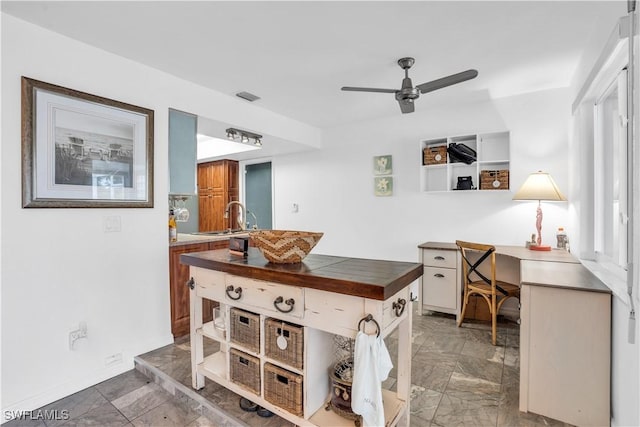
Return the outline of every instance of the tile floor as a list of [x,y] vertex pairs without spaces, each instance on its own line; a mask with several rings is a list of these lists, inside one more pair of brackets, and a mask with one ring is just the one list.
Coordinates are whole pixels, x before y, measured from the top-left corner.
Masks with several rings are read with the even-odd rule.
[[[504,321],[498,328],[498,346],[491,346],[489,324],[482,322],[470,322],[457,329],[453,316],[439,314],[419,315],[414,309],[411,415],[411,426],[419,427],[458,426],[566,426],[566,424],[537,415],[520,413],[518,409],[519,377],[519,330],[516,324]],[[239,409],[237,395],[208,380],[204,389],[197,392],[191,389],[189,342],[183,338],[170,345],[139,356],[136,361],[137,368],[41,408],[47,410],[68,410],[70,419],[55,421],[41,420],[35,421],[13,420],[2,427],[27,426],[49,427],[68,426],[225,426],[288,427],[292,424],[276,416],[266,419]],[[393,360],[397,351],[397,341],[393,334],[385,339]],[[382,386],[389,389],[395,388],[395,368]],[[205,354],[215,350],[217,343],[206,341]]]

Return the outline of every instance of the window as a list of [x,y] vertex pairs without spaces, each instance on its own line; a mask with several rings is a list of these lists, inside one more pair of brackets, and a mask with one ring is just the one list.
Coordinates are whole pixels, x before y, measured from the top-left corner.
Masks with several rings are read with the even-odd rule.
[[626,70],[622,70],[602,93],[597,95],[594,111],[594,234],[594,250],[596,261],[615,269],[627,269],[627,224],[628,220],[627,201],[627,93],[626,89],[627,75]]

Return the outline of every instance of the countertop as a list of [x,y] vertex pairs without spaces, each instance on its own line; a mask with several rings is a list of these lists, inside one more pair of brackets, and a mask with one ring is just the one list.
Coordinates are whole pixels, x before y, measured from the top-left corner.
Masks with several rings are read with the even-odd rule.
[[184,264],[220,271],[239,276],[306,288],[311,288],[331,292],[368,298],[378,300],[386,300],[417,279],[423,274],[423,264],[417,263],[351,258],[334,256],[310,254],[299,264],[277,264],[269,263],[256,248],[249,248],[248,258],[232,255],[225,249],[194,253],[182,254],[179,261]]
[[535,261],[531,260],[523,260],[521,263],[521,285],[542,286],[596,292],[611,293],[610,289],[580,263],[548,262]]
[[177,237],[178,241],[169,243],[170,247],[185,245],[190,244],[224,240],[228,240],[230,236],[237,237],[249,237],[248,231],[247,233],[235,233],[230,235],[226,234],[220,235],[189,234],[183,233],[178,233]]
[[[575,263],[579,263],[579,260],[575,258],[572,254],[562,249],[553,249],[550,251],[534,251],[522,246],[495,245],[496,250],[496,254],[510,257],[521,260],[548,261],[552,262]],[[424,249],[447,250],[459,250],[454,242],[436,242],[430,241],[418,245],[419,248]]]

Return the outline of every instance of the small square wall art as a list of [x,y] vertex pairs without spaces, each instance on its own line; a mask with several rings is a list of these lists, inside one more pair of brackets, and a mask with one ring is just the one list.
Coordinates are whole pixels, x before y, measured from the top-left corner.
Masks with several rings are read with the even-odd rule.
[[374,177],[374,192],[375,196],[391,196],[393,193],[393,176],[385,176],[383,177]]
[[392,175],[392,155],[384,155],[382,156],[374,156],[373,161],[374,175]]

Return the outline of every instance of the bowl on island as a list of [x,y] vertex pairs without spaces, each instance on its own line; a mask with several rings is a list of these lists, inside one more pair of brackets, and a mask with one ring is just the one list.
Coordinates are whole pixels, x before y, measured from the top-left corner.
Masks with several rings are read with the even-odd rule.
[[294,231],[290,230],[258,230],[256,231],[250,231],[249,235],[254,244],[262,253],[265,258],[270,262],[278,264],[286,264],[299,263],[307,256],[323,235],[323,232]]

